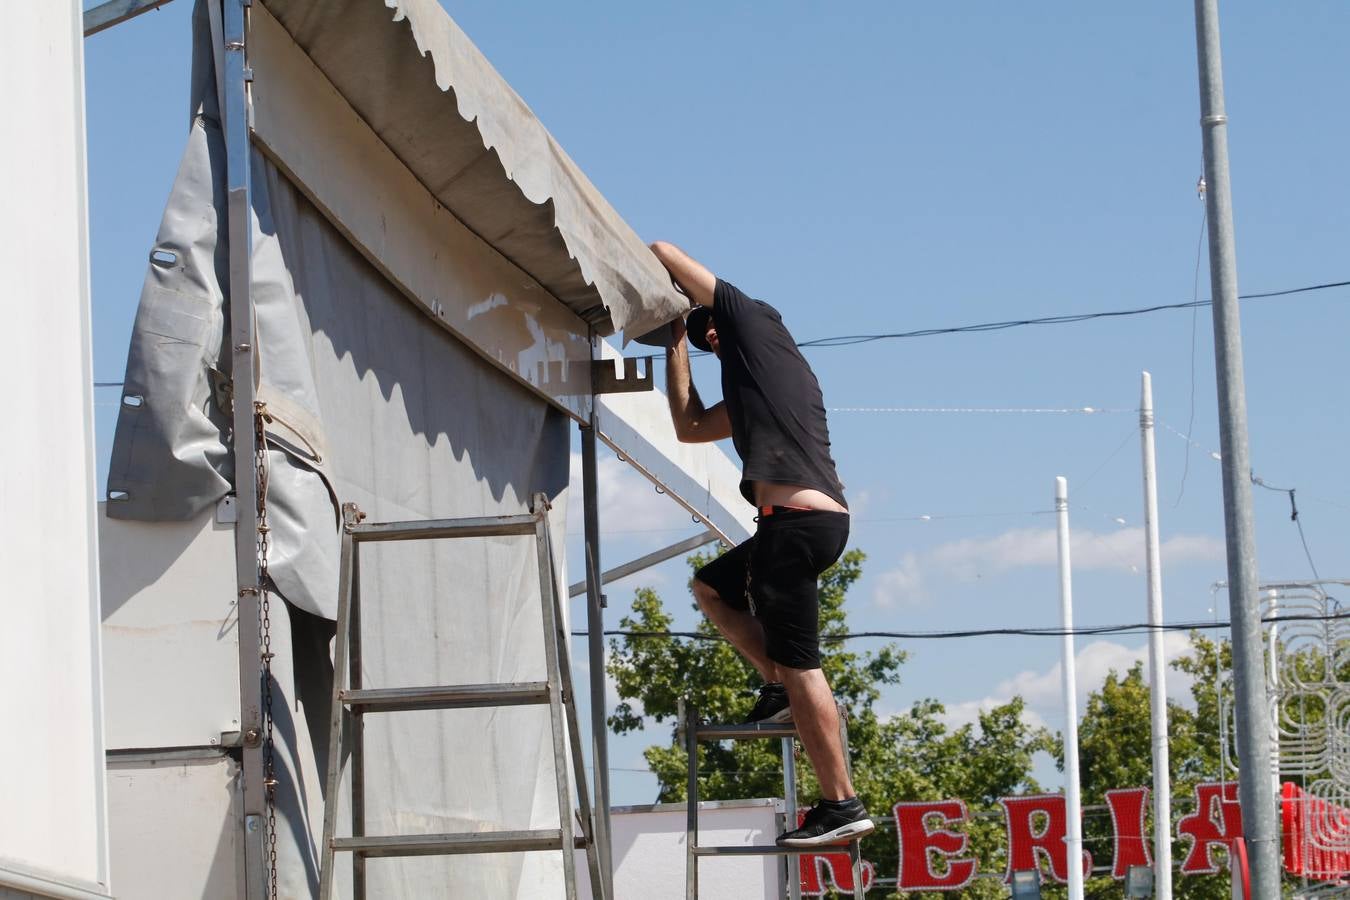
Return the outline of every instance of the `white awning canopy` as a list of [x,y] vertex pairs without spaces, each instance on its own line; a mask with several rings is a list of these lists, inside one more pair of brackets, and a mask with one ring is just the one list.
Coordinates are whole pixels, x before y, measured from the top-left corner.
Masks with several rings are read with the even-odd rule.
[[263,0],[267,8],[364,121],[440,203],[470,229],[602,334],[623,331],[625,343],[675,318],[685,308],[658,261],[573,162],[525,104],[435,0]]

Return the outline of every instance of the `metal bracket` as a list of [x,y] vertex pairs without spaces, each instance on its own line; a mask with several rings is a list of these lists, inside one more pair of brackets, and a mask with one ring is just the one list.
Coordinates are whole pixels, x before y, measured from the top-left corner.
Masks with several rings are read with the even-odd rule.
[[355,502],[347,502],[342,504],[342,510],[344,529],[349,533],[366,518],[366,513],[363,512]]
[[231,415],[233,411],[233,382],[230,375],[215,367],[207,367],[208,381],[217,410],[226,415]]
[[[652,355],[642,357],[623,357],[623,377],[616,377],[615,372],[614,359],[591,360],[592,392],[595,394],[648,391],[654,388]],[[643,362],[643,374],[638,376],[637,365],[639,361]]]

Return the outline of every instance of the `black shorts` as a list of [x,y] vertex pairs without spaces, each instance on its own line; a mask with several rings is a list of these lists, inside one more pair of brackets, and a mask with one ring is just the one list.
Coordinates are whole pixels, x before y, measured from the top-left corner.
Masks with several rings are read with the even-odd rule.
[[842,556],[848,536],[850,516],[846,513],[817,510],[788,510],[761,517],[755,535],[700,569],[694,577],[716,591],[722,601],[735,608],[749,611],[764,625],[769,659],[794,670],[820,668],[818,576]]

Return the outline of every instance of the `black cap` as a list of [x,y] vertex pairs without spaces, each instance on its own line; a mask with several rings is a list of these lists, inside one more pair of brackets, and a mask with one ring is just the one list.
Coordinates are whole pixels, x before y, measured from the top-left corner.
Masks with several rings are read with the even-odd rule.
[[711,308],[699,305],[690,312],[685,323],[689,341],[696,347],[704,352],[712,352],[712,348],[707,339],[706,334],[712,315]]

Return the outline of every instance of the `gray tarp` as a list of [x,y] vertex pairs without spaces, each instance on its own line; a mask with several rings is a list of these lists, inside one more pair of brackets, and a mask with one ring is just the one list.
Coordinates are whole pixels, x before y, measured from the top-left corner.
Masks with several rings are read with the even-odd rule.
[[436,0],[262,0],[268,8],[350,104],[433,195],[471,229],[605,335],[622,328],[626,339],[639,337],[678,316],[688,305],[672,291],[666,271]]
[[[276,673],[274,708],[279,769],[280,897],[309,897],[316,887],[331,666],[327,648],[335,605],[339,502],[355,501],[374,521],[520,513],[537,490],[552,497],[560,545],[568,476],[569,420],[434,325],[385,280],[277,170],[253,153],[254,285],[262,399],[274,418],[269,428],[271,573],[292,614],[272,613]],[[150,267],[133,333],[124,391],[140,403],[122,406],[115,439],[108,491],[128,496],[107,506],[112,516],[150,520],[189,517],[228,492],[232,475],[226,414],[217,389],[226,334],[224,168],[207,18],[200,2],[194,21],[194,118],[189,143],[155,244],[175,257]],[[372,687],[533,680],[544,678],[538,582],[532,540],[503,538],[379,545],[362,553],[365,684]],[[369,834],[557,827],[556,796],[546,707],[371,716],[366,728]],[[556,896],[560,879],[559,855],[538,854],[371,861],[371,897]],[[202,590],[233,592],[233,584],[202,584]]]

